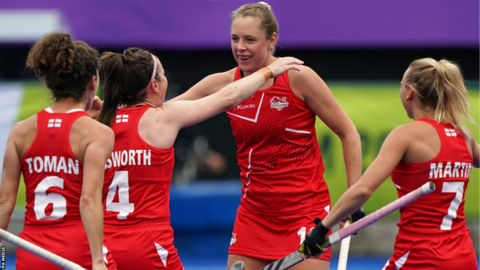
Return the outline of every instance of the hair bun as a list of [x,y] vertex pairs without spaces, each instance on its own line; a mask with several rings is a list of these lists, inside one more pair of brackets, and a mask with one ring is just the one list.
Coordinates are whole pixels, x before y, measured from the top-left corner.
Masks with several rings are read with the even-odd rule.
[[270,10],[271,10],[271,6],[267,3],[262,1],[257,3],[260,4],[264,5]]

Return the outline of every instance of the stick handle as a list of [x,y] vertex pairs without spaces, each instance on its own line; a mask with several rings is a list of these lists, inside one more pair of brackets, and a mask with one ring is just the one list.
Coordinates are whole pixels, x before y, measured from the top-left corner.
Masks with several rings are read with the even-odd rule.
[[12,244],[30,252],[64,269],[73,270],[86,270],[75,263],[65,259],[55,254],[50,252],[27,241],[21,238],[2,229],[0,229],[0,238]]
[[371,224],[387,215],[416,200],[422,196],[430,193],[435,190],[435,186],[432,182],[428,182],[423,185],[415,190],[410,192],[404,196],[381,208],[374,212],[357,221],[350,226],[337,231],[333,233],[328,237],[328,241],[322,246],[327,247],[334,244],[366,227]]
[[[347,263],[349,250],[351,238],[351,236],[345,237],[347,238],[342,239],[340,248],[338,265],[337,266],[337,270],[346,270],[347,268]],[[344,228],[348,227],[351,223],[351,222],[348,218],[345,223]]]

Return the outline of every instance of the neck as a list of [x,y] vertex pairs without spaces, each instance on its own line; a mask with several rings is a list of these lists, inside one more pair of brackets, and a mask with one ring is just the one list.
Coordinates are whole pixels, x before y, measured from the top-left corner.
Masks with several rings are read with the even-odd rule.
[[413,119],[416,120],[422,118],[427,118],[434,119],[435,113],[434,109],[429,107],[425,108],[419,107],[415,107],[413,110]]
[[142,106],[144,105],[149,106],[153,108],[156,108],[161,106],[163,104],[157,104],[154,102],[150,100],[144,100],[144,101],[137,103],[133,105],[128,106],[126,106],[130,108],[135,107]]
[[66,99],[58,101],[50,107],[54,112],[66,112],[74,109],[78,109],[85,110],[86,108],[86,102],[76,102],[72,100],[74,99],[68,98],[70,99]]

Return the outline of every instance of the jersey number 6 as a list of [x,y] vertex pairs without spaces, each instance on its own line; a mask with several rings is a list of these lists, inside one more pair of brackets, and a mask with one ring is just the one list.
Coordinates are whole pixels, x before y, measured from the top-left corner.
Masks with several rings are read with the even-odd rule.
[[[55,220],[63,218],[66,214],[67,210],[66,205],[66,199],[61,194],[52,192],[52,193],[47,194],[47,190],[52,187],[58,187],[63,189],[64,185],[64,181],[62,178],[55,176],[51,176],[43,179],[37,186],[35,190],[34,210],[37,220]],[[53,209],[50,215],[46,215],[46,208],[51,204]]]

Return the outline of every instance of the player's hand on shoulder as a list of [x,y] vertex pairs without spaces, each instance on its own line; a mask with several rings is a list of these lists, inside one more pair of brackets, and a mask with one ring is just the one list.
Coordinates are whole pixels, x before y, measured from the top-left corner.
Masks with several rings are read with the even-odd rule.
[[320,219],[316,218],[314,222],[316,224],[316,227],[309,231],[306,236],[305,240],[300,246],[298,250],[301,253],[307,258],[312,256],[317,257],[321,256],[327,248],[323,247],[327,242],[326,236],[329,230],[329,229],[323,226]]
[[304,62],[294,57],[280,57],[282,58],[278,58],[269,65],[266,67],[271,70],[272,74],[272,77],[277,77],[283,73],[288,70],[300,70],[299,66],[303,65]]

